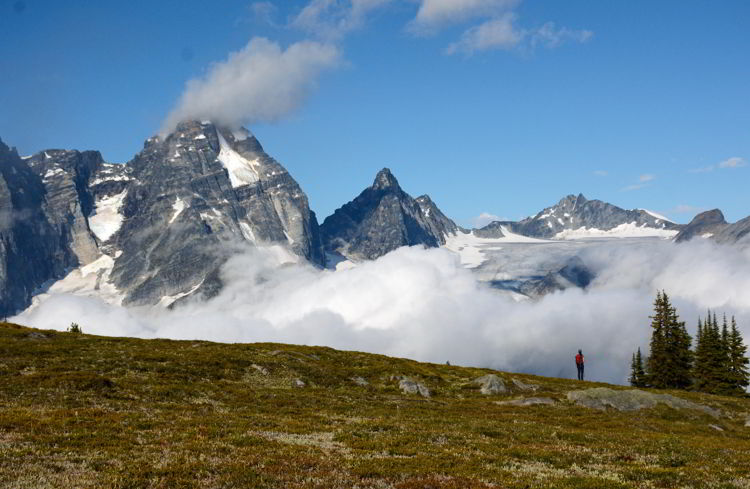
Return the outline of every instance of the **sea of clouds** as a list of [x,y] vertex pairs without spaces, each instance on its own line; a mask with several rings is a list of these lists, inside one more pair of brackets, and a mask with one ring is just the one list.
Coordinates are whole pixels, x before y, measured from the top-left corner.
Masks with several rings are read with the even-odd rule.
[[476,280],[476,274],[460,266],[457,256],[444,249],[403,248],[349,270],[331,271],[318,269],[306,263],[291,263],[289,254],[280,247],[250,248],[228,260],[221,273],[226,286],[219,296],[207,301],[194,301],[170,311],[162,308],[128,308],[108,304],[98,299],[67,294],[54,295],[13,320],[41,328],[65,330],[71,322],[78,322],[86,333],[147,338],[201,339],[223,342],[266,341],[328,346],[341,349],[365,351],[421,360],[565,377],[575,376],[573,357],[578,348],[585,350],[588,379],[618,383],[626,382],[631,354],[639,345],[645,352],[650,334],[649,317],[656,290],[666,289],[691,333],[707,308],[736,316],[745,337],[750,337],[750,249],[718,245],[705,241],[676,244],[659,240],[622,243],[610,240],[583,249],[579,255],[598,277],[586,290],[571,289],[547,295],[536,301],[519,301]]

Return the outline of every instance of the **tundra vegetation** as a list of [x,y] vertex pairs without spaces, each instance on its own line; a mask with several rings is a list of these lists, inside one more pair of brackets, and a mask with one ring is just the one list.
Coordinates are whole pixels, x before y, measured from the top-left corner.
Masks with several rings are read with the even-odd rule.
[[[69,487],[88,488],[256,487],[270,488],[750,488],[750,427],[746,426],[750,404],[746,398],[673,390],[650,390],[414,361],[327,348],[276,344],[222,344],[200,341],[145,340],[39,330],[0,322],[0,486],[19,488]],[[426,389],[404,391],[405,379]]]

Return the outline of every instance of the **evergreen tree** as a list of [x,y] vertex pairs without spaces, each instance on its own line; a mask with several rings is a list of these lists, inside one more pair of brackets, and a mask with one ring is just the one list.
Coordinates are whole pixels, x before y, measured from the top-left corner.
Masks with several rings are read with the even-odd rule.
[[666,292],[662,291],[657,293],[654,305],[654,314],[651,318],[652,336],[650,346],[650,356],[647,363],[647,370],[646,381],[650,386],[658,388],[686,388],[692,383],[692,353],[690,349],[692,340],[685,327],[685,323],[680,321],[676,309],[671,305]]
[[650,354],[647,364],[647,381],[650,386],[658,388],[667,388],[667,380],[665,377],[665,372],[668,361],[667,358],[668,355],[666,345],[666,326],[667,316],[664,297],[661,291],[658,291],[654,304],[654,315],[650,316],[651,320],[652,335],[650,342]]
[[747,350],[740,332],[737,327],[735,318],[732,316],[731,325],[731,329],[728,335],[730,375],[730,383],[732,392],[738,394],[744,394],[750,383],[750,373],[748,370],[749,361],[746,355]]
[[693,375],[694,388],[697,390],[704,390],[709,383],[708,367],[709,361],[708,357],[707,342],[708,329],[710,325],[707,319],[705,329],[701,318],[699,318],[698,323],[696,339],[696,345],[694,354]]
[[643,361],[641,351],[639,347],[632,357],[631,367],[630,384],[635,387],[646,387],[646,376],[643,365]]

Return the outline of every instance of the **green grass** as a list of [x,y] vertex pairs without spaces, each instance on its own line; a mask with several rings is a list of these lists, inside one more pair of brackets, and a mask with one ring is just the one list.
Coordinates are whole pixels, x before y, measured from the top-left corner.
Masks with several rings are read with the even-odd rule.
[[[750,488],[750,429],[744,426],[749,400],[690,393],[671,393],[720,409],[724,415],[717,420],[701,413],[662,407],[634,413],[590,410],[566,402],[566,393],[583,385],[571,380],[498,373],[507,383],[512,377],[540,386],[536,394],[513,392],[502,396],[483,396],[471,381],[491,370],[422,363],[363,353],[337,351],[329,348],[268,344],[222,344],[194,341],[143,340],[35,330],[0,322],[0,486],[19,488],[57,487],[166,488],[181,487],[356,488]],[[392,376],[410,376],[426,384],[434,394],[430,399],[402,394]],[[550,397],[559,401],[555,406],[518,407],[494,403],[527,395]],[[370,383],[360,387],[351,378],[361,376]],[[296,378],[305,382],[305,387],[294,386]]]

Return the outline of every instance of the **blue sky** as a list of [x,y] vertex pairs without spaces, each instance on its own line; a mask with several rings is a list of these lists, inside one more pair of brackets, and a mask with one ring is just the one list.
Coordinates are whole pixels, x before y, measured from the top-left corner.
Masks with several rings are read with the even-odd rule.
[[[627,208],[646,207],[685,223],[699,210],[720,207],[730,222],[750,215],[750,1],[630,1],[626,2],[485,0],[324,0],[272,2],[232,1],[69,1],[0,0],[0,139],[27,154],[51,147],[100,150],[107,161],[125,162],[141,149],[145,139],[159,131],[168,115],[179,105],[187,80],[208,80],[216,66],[260,36],[278,45],[280,52],[302,41],[335,51],[335,59],[327,58],[298,75],[299,103],[284,108],[249,105],[248,125],[268,151],[299,180],[320,220],[368,186],[379,168],[388,166],[411,195],[429,193],[447,215],[468,226],[481,212],[515,220],[538,211],[567,194],[580,192]],[[274,100],[273,87],[254,87],[250,99]],[[304,49],[294,62],[311,64]]]

